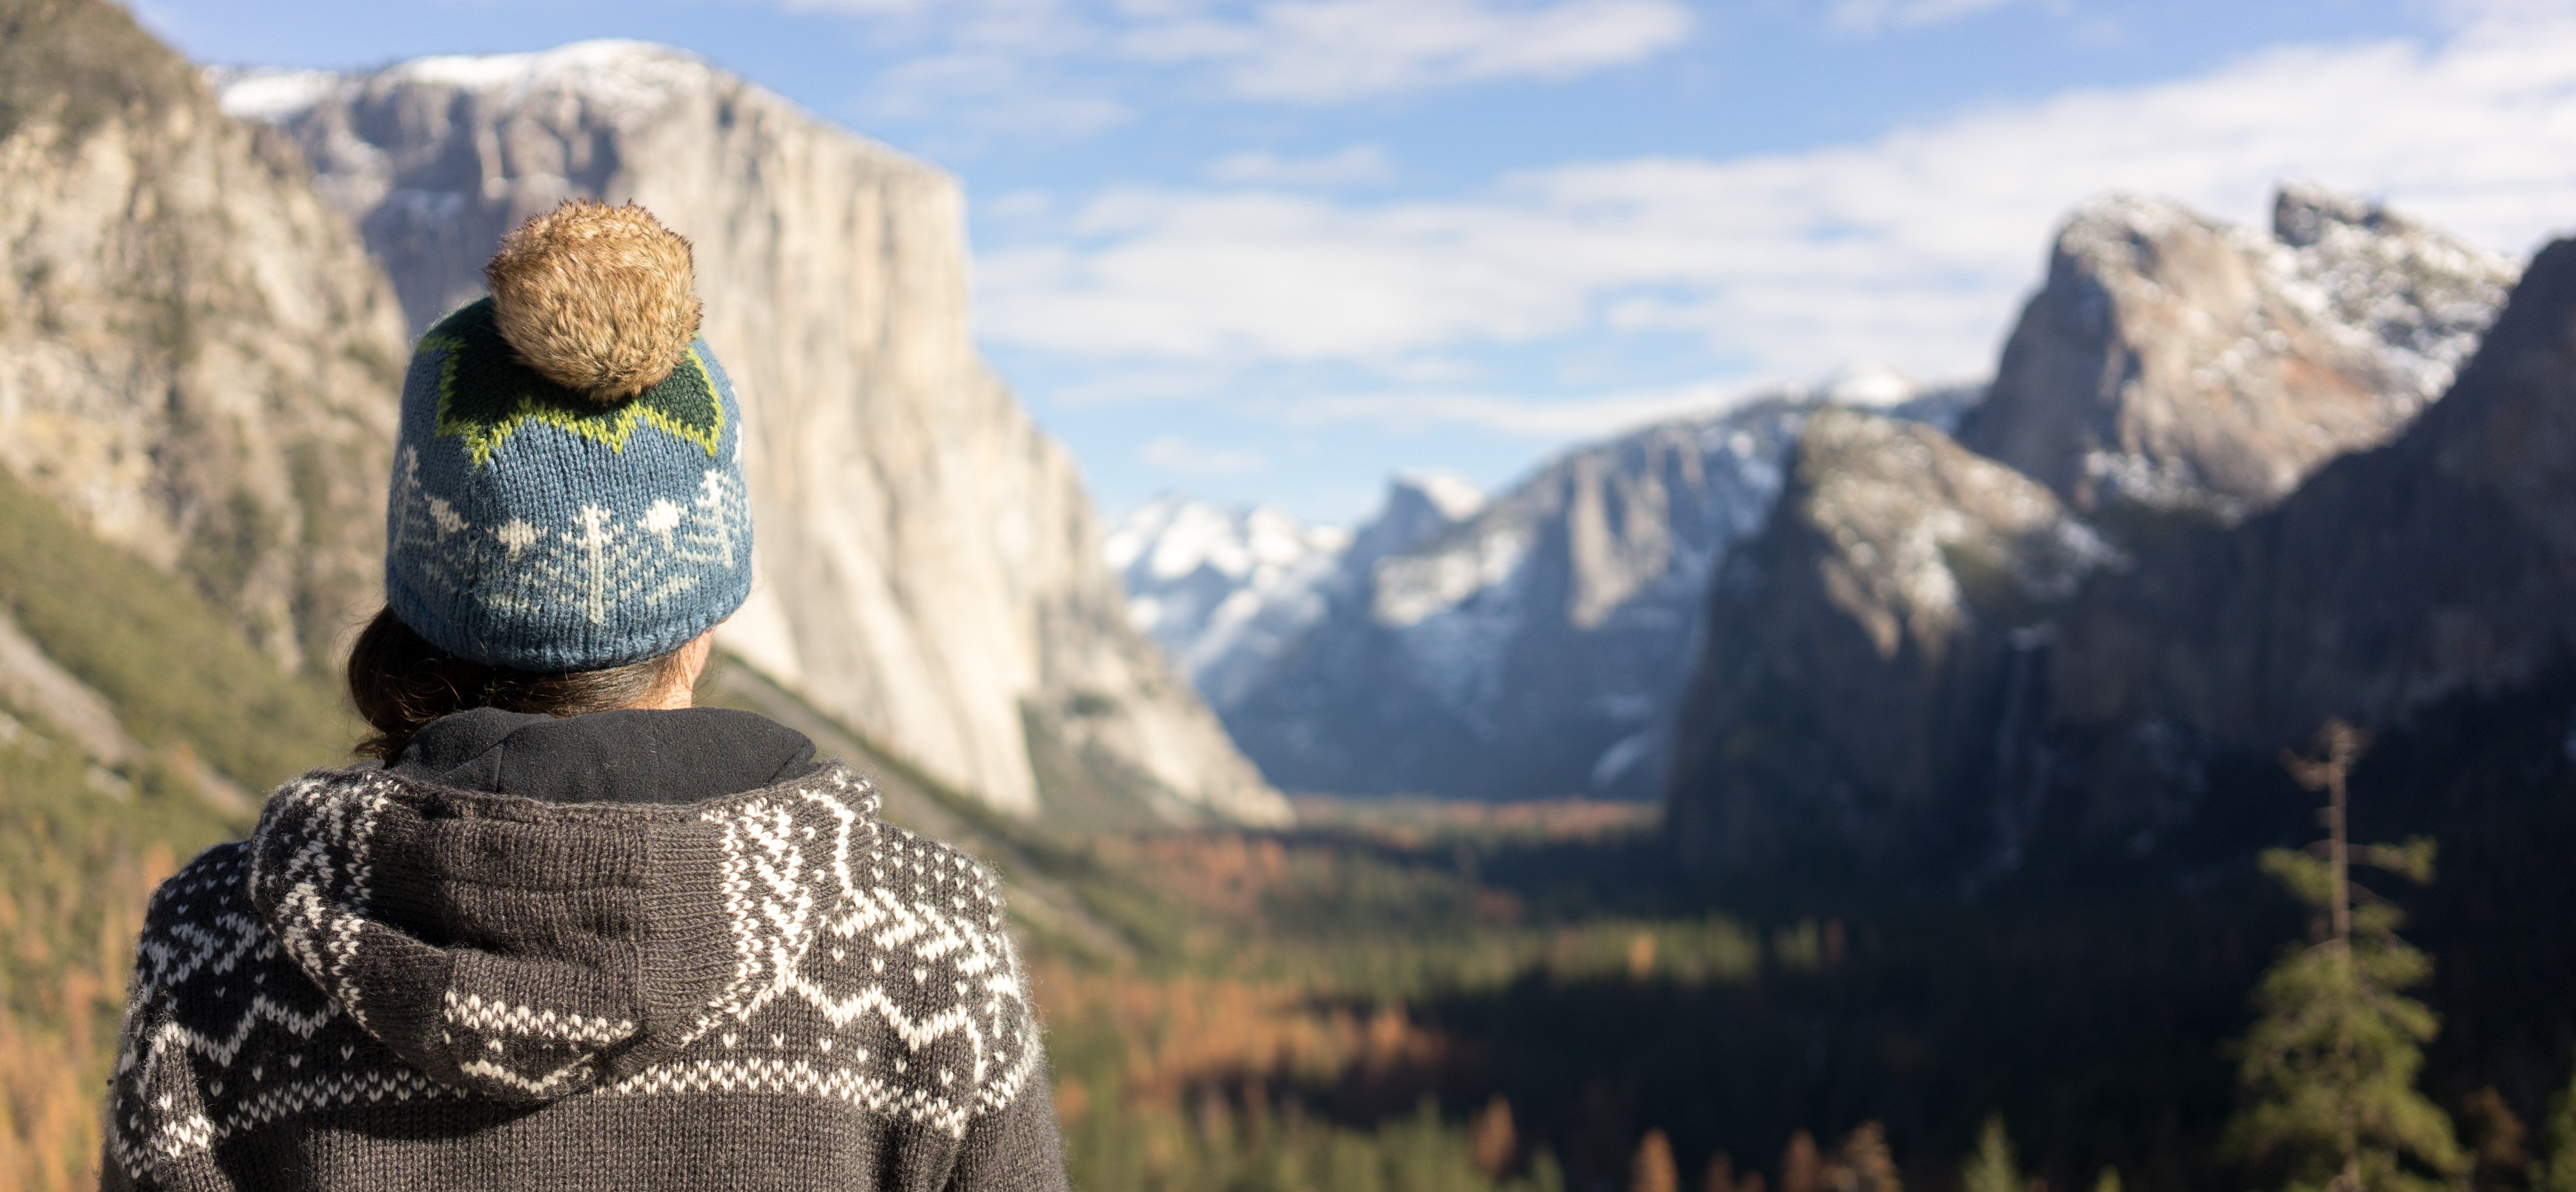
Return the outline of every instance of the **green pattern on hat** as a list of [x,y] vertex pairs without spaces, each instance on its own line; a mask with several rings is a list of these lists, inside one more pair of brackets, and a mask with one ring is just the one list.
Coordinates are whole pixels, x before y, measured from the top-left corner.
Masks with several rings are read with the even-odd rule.
[[634,428],[641,422],[716,454],[724,429],[723,407],[703,360],[694,348],[671,374],[632,400],[606,407],[550,380],[522,364],[498,330],[491,299],[485,297],[450,314],[423,337],[419,348],[445,350],[438,386],[435,434],[463,439],[472,465],[479,470],[520,427],[536,421],[600,443],[621,454]]

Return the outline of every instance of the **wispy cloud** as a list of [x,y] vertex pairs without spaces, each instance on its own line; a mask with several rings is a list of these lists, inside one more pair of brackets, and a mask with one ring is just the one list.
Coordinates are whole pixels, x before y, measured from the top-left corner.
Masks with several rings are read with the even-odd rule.
[[1236,476],[1263,471],[1268,467],[1268,459],[1258,452],[1244,449],[1203,446],[1176,435],[1163,435],[1149,441],[1138,451],[1138,458],[1144,463],[1171,473],[1194,477]]
[[1361,422],[1400,432],[1418,432],[1444,425],[1470,426],[1510,436],[1548,441],[1596,437],[1663,420],[1724,409],[1747,396],[1740,388],[1710,384],[1602,394],[1553,400],[1467,392],[1389,392],[1336,394],[1300,401],[1284,409],[1280,420],[1296,427]]
[[1284,157],[1265,151],[1240,152],[1211,161],[1205,172],[1211,180],[1229,184],[1287,186],[1341,186],[1391,182],[1397,174],[1393,163],[1383,146],[1368,144],[1351,146],[1331,154],[1306,158]]
[[1137,27],[1122,41],[1127,54],[1143,61],[1212,63],[1235,93],[1248,98],[1322,104],[1430,87],[1508,78],[1563,78],[1644,58],[1679,43],[1691,30],[1691,13],[1676,0],[1559,0],[1537,4],[1474,0],[1274,0],[1242,13],[1213,13]]
[[[1360,202],[1278,191],[1115,188],[1066,213],[1046,240],[991,252],[981,261],[985,331],[997,340],[1121,368],[1148,362],[1261,369],[1283,361],[1348,365],[1389,378],[1403,361],[1536,345],[1690,335],[1737,385],[1811,378],[1853,359],[1878,359],[1918,376],[1959,376],[1983,369],[2045,260],[2046,235],[2068,208],[2119,190],[2167,195],[2234,219],[2257,218],[2275,181],[2293,176],[2382,197],[2499,249],[2521,252],[2576,213],[2576,18],[2513,12],[2484,16],[2439,45],[2402,41],[2276,49],[2190,80],[1975,110],[1854,145],[1731,160],[1666,157],[1575,164],[1512,175],[1470,194],[1435,200]],[[1540,426],[1561,415],[1433,394],[1410,408],[1457,420]],[[1305,416],[1345,415],[1361,407],[1317,398]]]
[[1886,29],[1938,25],[2000,9],[2031,4],[2063,10],[2066,0],[1835,0],[1827,20],[1834,32],[1866,36]]
[[881,118],[918,119],[936,116],[982,131],[1073,137],[1085,136],[1125,123],[1133,115],[1128,105],[1108,96],[1069,89],[1019,56],[992,51],[927,55],[898,64],[878,76],[872,90],[871,113]]
[[918,119],[936,112],[976,128],[1078,136],[1124,122],[1146,96],[1219,94],[1251,102],[1312,107],[1383,95],[1502,80],[1567,78],[1648,58],[1684,40],[1693,21],[1683,0],[936,0],[773,0],[788,9],[832,11],[867,18],[876,36],[913,54],[873,79],[866,107],[877,118]]

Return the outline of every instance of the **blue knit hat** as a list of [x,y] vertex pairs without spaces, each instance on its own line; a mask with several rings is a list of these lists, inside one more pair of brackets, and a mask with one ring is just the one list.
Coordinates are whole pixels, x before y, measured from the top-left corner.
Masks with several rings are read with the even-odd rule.
[[738,609],[750,591],[752,527],[742,468],[739,406],[726,375],[701,339],[687,243],[639,208],[574,201],[513,231],[485,272],[493,294],[448,315],[419,340],[407,377],[388,510],[387,599],[395,615],[421,636],[453,654],[487,664],[548,673],[605,668],[659,656],[688,642]]

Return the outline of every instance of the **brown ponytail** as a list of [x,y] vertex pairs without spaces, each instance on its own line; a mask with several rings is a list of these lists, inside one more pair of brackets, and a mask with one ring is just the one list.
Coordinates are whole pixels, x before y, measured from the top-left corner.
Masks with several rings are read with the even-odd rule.
[[418,635],[388,608],[380,611],[356,640],[347,667],[348,689],[359,713],[376,731],[357,746],[357,754],[391,761],[421,728],[445,715],[480,707],[565,717],[640,705],[685,672],[684,650],[608,669],[548,674],[481,664],[449,653]]

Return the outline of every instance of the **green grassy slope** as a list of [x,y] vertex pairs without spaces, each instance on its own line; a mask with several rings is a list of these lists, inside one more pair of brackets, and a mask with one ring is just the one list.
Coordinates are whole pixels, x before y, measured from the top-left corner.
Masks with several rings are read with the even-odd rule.
[[0,981],[0,1187],[36,1192],[94,1186],[98,1108],[142,905],[152,886],[200,849],[246,831],[249,808],[208,799],[203,766],[255,792],[307,768],[344,761],[357,724],[319,680],[285,674],[189,586],[91,537],[53,505],[0,471],[0,608],[52,659],[105,698],[142,754],[110,770],[49,725],[44,707],[0,707]]
[[229,618],[212,608],[188,586],[87,534],[56,506],[0,472],[0,605],[50,657],[108,700],[128,732],[150,749],[188,752],[245,786],[260,790],[313,766],[344,759],[360,727],[335,694],[317,678],[290,676],[241,638]]

